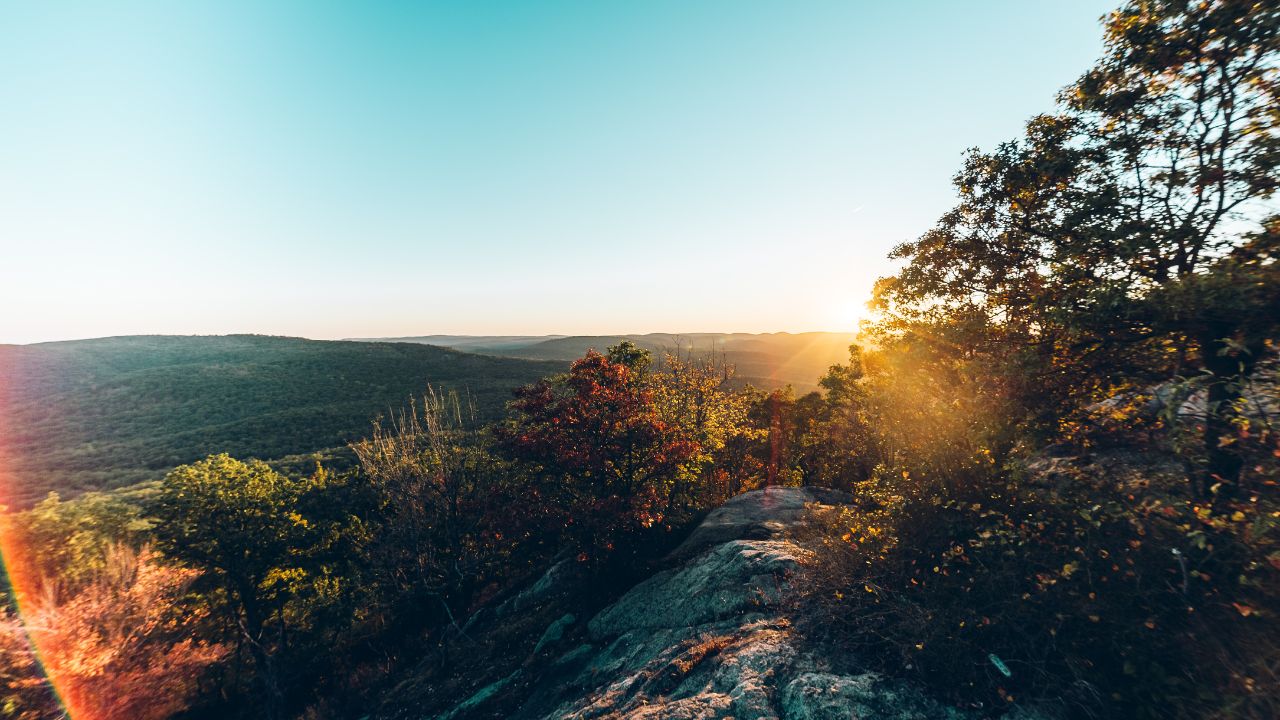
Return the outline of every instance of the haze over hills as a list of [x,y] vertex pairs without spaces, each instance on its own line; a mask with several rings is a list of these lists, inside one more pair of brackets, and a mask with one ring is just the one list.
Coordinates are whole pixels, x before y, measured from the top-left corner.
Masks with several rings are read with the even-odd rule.
[[713,355],[735,367],[735,382],[740,385],[750,384],[760,388],[773,389],[791,384],[799,393],[815,389],[819,378],[833,365],[845,362],[848,358],[848,348],[854,339],[852,334],[823,332],[791,333],[780,332],[763,334],[741,333],[661,333],[590,336],[473,336],[439,335],[369,339],[365,341],[413,343],[447,347],[468,352],[527,359],[569,361],[581,356],[590,349],[602,350],[625,339],[653,352],[658,357],[667,352],[698,356]]
[[353,341],[323,341],[255,335],[207,336],[131,336],[23,345],[0,345],[0,432],[0,486],[6,503],[22,507],[55,490],[68,496],[91,490],[120,488],[161,477],[171,467],[217,452],[304,465],[315,452],[340,460],[346,443],[365,435],[375,417],[401,407],[431,386],[468,392],[482,420],[496,419],[515,387],[565,370],[568,363],[594,348],[602,351],[626,338],[655,353],[712,354],[736,368],[735,384],[772,389],[790,384],[799,392],[812,390],[828,366],[845,361],[851,337],[834,333],[768,334],[657,334],[605,336],[426,336]]
[[495,419],[515,387],[563,370],[565,364],[485,356],[423,345],[305,340],[300,338],[238,335],[230,336],[133,336],[24,345],[0,345],[0,484],[9,505],[26,505],[54,489],[68,496],[89,490],[115,488],[161,477],[167,469],[214,453],[273,460],[340,447],[367,434],[372,419],[402,406],[431,386],[468,392],[481,419]]

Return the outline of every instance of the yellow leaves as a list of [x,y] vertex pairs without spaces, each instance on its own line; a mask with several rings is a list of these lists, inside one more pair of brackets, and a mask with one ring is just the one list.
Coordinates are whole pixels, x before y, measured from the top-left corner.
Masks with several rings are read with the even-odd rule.
[[1080,566],[1078,562],[1073,561],[1064,564],[1059,574],[1064,578],[1070,578],[1073,574],[1077,572]]

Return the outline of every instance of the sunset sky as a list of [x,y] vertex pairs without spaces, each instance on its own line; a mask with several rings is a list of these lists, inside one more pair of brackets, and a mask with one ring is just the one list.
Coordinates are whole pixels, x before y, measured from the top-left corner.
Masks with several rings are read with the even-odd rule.
[[17,343],[123,334],[256,332],[324,338],[397,335],[850,330],[891,247],[926,230],[953,199],[949,181],[966,149],[1014,137],[1029,116],[1050,109],[1056,91],[1089,65],[1101,46],[1098,19],[1116,0],[961,2],[747,1],[434,3],[209,2],[121,3],[108,12],[91,2],[0,2],[0,342]]

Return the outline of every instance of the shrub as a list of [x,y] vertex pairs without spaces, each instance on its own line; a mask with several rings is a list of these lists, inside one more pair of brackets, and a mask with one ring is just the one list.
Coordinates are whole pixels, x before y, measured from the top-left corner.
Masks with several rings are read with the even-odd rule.
[[476,430],[472,408],[455,393],[437,393],[432,389],[418,406],[417,402],[386,424],[376,423],[371,437],[350,445],[360,464],[362,484],[371,494],[371,536],[367,551],[374,577],[393,604],[413,607],[420,620],[456,620],[458,615],[468,610],[478,591],[503,573],[502,563],[509,554],[510,538],[519,537],[521,524],[502,512],[510,495],[506,486],[506,469],[490,452],[484,436]]
[[974,707],[1001,708],[1016,700],[1055,704],[1080,717],[1274,717],[1280,710],[1280,650],[1273,639],[1280,635],[1280,505],[1254,494],[1219,512],[1168,493],[1168,479],[1150,475],[1120,482],[1115,476],[1091,477],[1085,469],[1054,488],[995,472],[986,487],[965,496],[929,493],[931,484],[900,474],[890,483],[886,472],[862,489],[877,510],[847,508],[822,515],[807,540],[819,550],[808,570],[817,607],[830,642],[891,672],[908,674],[952,700]]
[[145,547],[139,552],[117,544],[106,551],[99,570],[79,591],[62,599],[51,593],[24,598],[24,616],[6,615],[0,623],[0,645],[3,649],[6,681],[5,717],[40,718],[63,717],[63,711],[53,699],[31,648],[38,649],[43,670],[70,715],[105,720],[163,720],[188,707],[203,673],[228,655],[225,647],[192,637],[188,629],[203,619],[179,604],[195,572],[161,564],[156,554]]
[[648,354],[626,344],[611,349],[608,357],[592,351],[574,363],[568,374],[517,389],[510,422],[499,430],[503,449],[524,469],[539,499],[560,515],[568,540],[584,559],[603,559],[622,538],[662,523],[676,481],[700,447],[679,428],[663,419],[647,378]]

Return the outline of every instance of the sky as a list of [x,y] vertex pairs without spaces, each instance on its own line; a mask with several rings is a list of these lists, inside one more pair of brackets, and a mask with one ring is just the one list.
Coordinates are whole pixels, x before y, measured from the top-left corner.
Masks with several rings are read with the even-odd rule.
[[1052,109],[1055,93],[1088,67],[1101,50],[1099,19],[1117,0],[857,1],[674,0],[550,2],[326,2],[320,1],[0,2],[0,344],[116,335],[258,333],[325,338],[452,334],[578,334],[853,330],[876,278],[893,272],[888,250],[923,233],[955,201],[950,181],[968,147],[989,147],[1018,135],[1027,118]]

